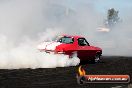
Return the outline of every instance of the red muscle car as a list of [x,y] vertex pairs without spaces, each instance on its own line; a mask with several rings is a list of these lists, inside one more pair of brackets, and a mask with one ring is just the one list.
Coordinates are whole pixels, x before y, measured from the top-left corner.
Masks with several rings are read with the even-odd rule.
[[78,58],[82,61],[90,60],[96,62],[100,61],[100,57],[102,53],[102,49],[98,47],[92,46],[90,45],[84,37],[78,36],[63,35],[61,36],[56,37],[56,39],[54,41],[50,42],[44,42],[38,46],[38,48],[41,52],[42,51],[49,53],[52,52],[56,54],[65,54],[70,56],[68,57],[72,57],[73,54],[76,53]]

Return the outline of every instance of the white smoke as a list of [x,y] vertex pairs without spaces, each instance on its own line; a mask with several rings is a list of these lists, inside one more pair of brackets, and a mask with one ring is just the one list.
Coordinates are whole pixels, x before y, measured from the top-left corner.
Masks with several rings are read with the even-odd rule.
[[41,53],[38,49],[37,51],[37,45],[36,45],[37,43],[31,40],[25,40],[24,42],[20,43],[18,44],[20,45],[14,46],[13,44],[9,44],[10,42],[5,36],[1,36],[0,38],[1,38],[0,44],[1,42],[2,47],[0,47],[0,52],[1,50],[0,57],[0,69],[11,69],[28,68],[34,68],[32,69],[39,68],[51,68],[60,67],[71,66],[75,66],[79,64],[80,60],[75,55],[73,58],[69,58],[69,56],[65,55],[56,55],[51,53],[51,54],[46,53],[42,52]]
[[[60,28],[59,27],[55,28],[50,28],[48,27],[52,27],[47,19],[49,13],[47,12],[47,8],[49,8],[50,7],[46,5],[50,2],[47,0],[38,0],[40,1],[32,0],[24,0],[18,1],[16,0],[8,1],[4,0],[6,1],[0,1],[0,13],[1,11],[0,18],[0,69],[10,69],[29,68],[53,68],[57,67],[74,66],[79,64],[80,60],[76,56],[70,59],[69,58],[68,56],[64,55],[60,55],[48,54],[43,52],[39,52],[39,50],[37,50],[37,46],[40,42],[50,40],[56,35],[61,32]],[[47,17],[46,15],[47,13]]]

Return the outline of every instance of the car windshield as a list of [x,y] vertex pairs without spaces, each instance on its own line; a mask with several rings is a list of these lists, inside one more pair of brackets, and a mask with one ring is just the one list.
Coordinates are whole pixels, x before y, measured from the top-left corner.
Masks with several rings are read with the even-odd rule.
[[61,43],[65,43],[70,44],[74,42],[74,39],[70,37],[63,36],[63,37],[56,38],[56,41]]

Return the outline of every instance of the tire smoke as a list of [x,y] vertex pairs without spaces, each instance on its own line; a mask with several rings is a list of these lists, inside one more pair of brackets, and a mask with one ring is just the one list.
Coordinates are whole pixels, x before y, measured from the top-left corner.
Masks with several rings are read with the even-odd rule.
[[69,56],[65,55],[56,55],[51,53],[49,54],[50,53],[40,52],[41,51],[37,50],[37,46],[35,42],[33,41],[28,40],[22,43],[18,43],[20,44],[16,46],[9,44],[10,43],[6,37],[4,36],[0,36],[0,40],[3,40],[1,41],[0,42],[2,46],[1,48],[0,46],[0,52],[1,50],[0,57],[0,69],[12,69],[29,68],[33,68],[31,69],[40,68],[51,68],[60,67],[75,66],[79,64],[80,60],[80,59],[75,56],[73,58],[69,58]]

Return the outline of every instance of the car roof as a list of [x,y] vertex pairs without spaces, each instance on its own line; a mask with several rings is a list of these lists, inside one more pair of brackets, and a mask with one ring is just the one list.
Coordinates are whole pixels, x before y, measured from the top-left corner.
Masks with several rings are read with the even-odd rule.
[[77,35],[69,35],[63,34],[62,36],[70,37],[77,38],[84,38],[84,37]]

